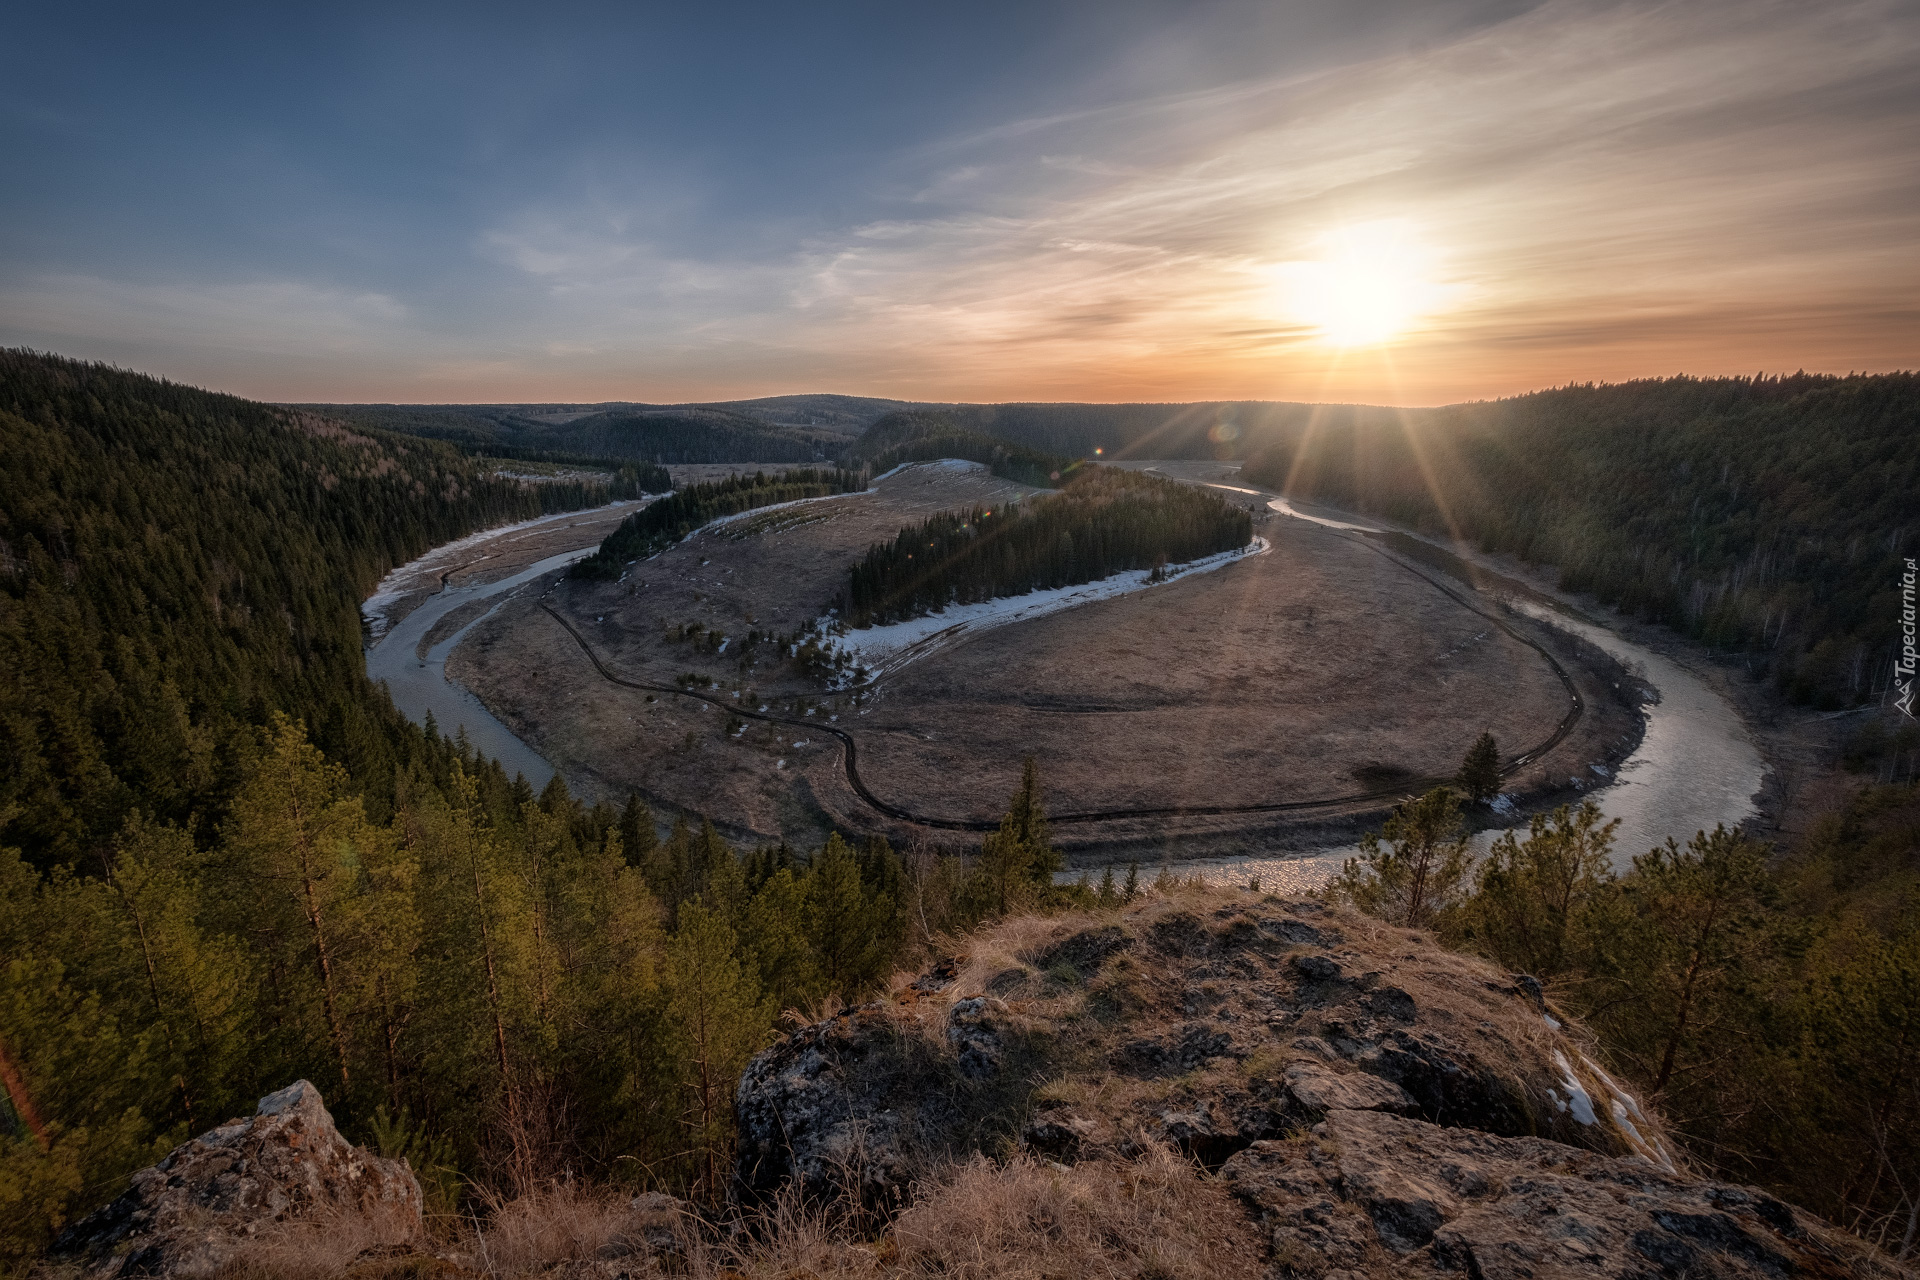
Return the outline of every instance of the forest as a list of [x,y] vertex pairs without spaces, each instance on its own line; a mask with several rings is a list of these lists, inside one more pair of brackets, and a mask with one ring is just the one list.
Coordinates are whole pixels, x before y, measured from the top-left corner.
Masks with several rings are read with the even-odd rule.
[[1888,688],[1895,651],[1899,572],[1920,539],[1920,453],[1912,445],[1920,415],[1920,374],[1878,376],[1673,379],[1569,387],[1503,400],[1370,418],[1337,428],[1303,423],[1247,461],[1241,475],[1254,484],[1375,514],[1557,569],[1561,586],[1674,628],[1744,663],[1794,700],[1837,709],[1880,698]]
[[1092,467],[1075,472],[1056,494],[960,513],[942,513],[903,531],[891,543],[876,543],[852,569],[836,606],[845,625],[857,628],[905,620],[959,604],[1095,581],[1126,570],[1155,570],[1244,546],[1252,537],[1250,515],[1205,490],[1139,472]]
[[373,822],[349,772],[319,753],[294,721],[279,716],[260,730],[222,822],[204,833],[132,813],[97,860],[39,875],[14,849],[0,849],[0,1080],[0,1265],[38,1255],[60,1226],[116,1194],[129,1173],[293,1079],[312,1079],[351,1138],[412,1163],[436,1212],[451,1212],[476,1188],[512,1188],[565,1172],[606,1184],[672,1188],[712,1205],[731,1167],[732,1089],[749,1056],[773,1040],[781,1011],[866,997],[931,936],[1006,910],[1067,900],[1082,891],[1052,888],[1053,855],[1033,771],[977,860],[922,856],[910,866],[882,841],[832,839],[803,857],[783,845],[736,851],[707,824],[679,818],[663,840],[645,804],[582,807],[557,780],[537,796],[464,748],[428,733],[399,776],[391,817]]
[[1073,459],[959,427],[949,415],[939,411],[903,410],[891,412],[874,423],[846,453],[850,463],[862,463],[878,475],[902,464],[952,458],[983,463],[996,475],[1040,488],[1055,488],[1078,462]]
[[1613,871],[1614,828],[1591,802],[1534,817],[1525,833],[1507,832],[1476,860],[1465,839],[1471,813],[1444,787],[1399,807],[1330,888],[1330,895],[1398,925],[1432,929],[1444,945],[1481,954],[1543,982],[1551,999],[1596,1034],[1610,1065],[1659,1108],[1694,1160],[1732,1182],[1760,1184],[1905,1258],[1920,1244],[1920,1030],[1920,784],[1864,788],[1787,855],[1724,828],[1634,854],[1624,874]]
[[713,519],[779,503],[859,491],[866,486],[866,474],[857,471],[792,470],[771,477],[760,473],[690,486],[646,506],[624,520],[593,555],[577,563],[571,571],[576,578],[616,579],[627,562],[651,555],[681,539]]
[[710,406],[587,406],[588,412],[564,412],[566,407],[490,405],[305,405],[293,407],[330,416],[352,425],[447,440],[473,452],[504,456],[553,455],[629,460],[666,464],[729,462],[808,463],[839,453],[845,439],[833,432],[783,428],[744,413]]
[[364,674],[358,604],[389,568],[477,528],[637,496],[659,480],[652,472],[618,474],[610,485],[505,480],[445,443],[348,428],[334,421],[81,362],[16,350],[0,353],[0,672],[0,837],[40,869],[97,863],[131,814],[202,830],[218,823],[252,748],[252,734],[276,710],[303,721],[321,748],[363,780],[371,809],[383,821],[413,737]]

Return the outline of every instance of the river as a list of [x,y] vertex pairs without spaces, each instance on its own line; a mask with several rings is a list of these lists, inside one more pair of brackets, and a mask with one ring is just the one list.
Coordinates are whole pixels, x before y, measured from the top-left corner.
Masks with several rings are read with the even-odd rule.
[[[1682,840],[1720,823],[1731,828],[1755,814],[1752,797],[1760,788],[1766,766],[1732,706],[1706,683],[1673,660],[1642,646],[1477,558],[1463,557],[1421,539],[1420,558],[1481,591],[1504,598],[1516,608],[1595,644],[1644,681],[1657,697],[1646,707],[1647,725],[1641,743],[1612,777],[1586,779],[1606,816],[1621,820],[1615,843],[1616,865],[1623,870],[1634,856],[1672,837]],[[444,733],[464,729],[471,745],[539,788],[553,776],[553,768],[445,673],[445,658],[492,609],[471,620],[420,657],[417,645],[442,617],[471,602],[497,598],[496,610],[510,592],[590,554],[599,538],[587,546],[554,554],[495,582],[444,587],[389,629],[367,651],[368,675],[386,682],[399,709],[418,724],[430,713]],[[1178,874],[1241,884],[1257,878],[1263,889],[1300,893],[1322,885],[1354,850],[1350,846],[1305,855],[1265,857],[1257,855],[1179,862]],[[1265,498],[1276,513],[1358,535],[1397,541],[1399,551],[1413,547],[1411,535],[1384,526],[1312,513],[1262,491],[1218,485]],[[1476,841],[1483,849],[1496,833],[1481,833]]]
[[[1220,485],[1235,491],[1269,498],[1268,507],[1280,514],[1356,535],[1420,542],[1421,559],[1480,591],[1506,600],[1520,611],[1596,645],[1642,681],[1657,696],[1644,709],[1647,725],[1639,745],[1611,776],[1582,778],[1606,817],[1619,820],[1614,847],[1615,870],[1628,870],[1633,857],[1674,837],[1683,843],[1698,831],[1720,825],[1733,828],[1757,813],[1752,799],[1764,780],[1765,762],[1730,703],[1686,667],[1587,618],[1567,604],[1501,572],[1483,560],[1465,556],[1382,525],[1309,513],[1286,500],[1256,490]],[[1293,893],[1319,887],[1358,849],[1349,847],[1289,858],[1235,857],[1178,864],[1179,875],[1199,874],[1211,882],[1244,884],[1257,878],[1262,888]],[[1483,852],[1500,833],[1488,830],[1475,836],[1475,847]]]
[[[552,766],[488,711],[476,697],[445,675],[445,659],[478,623],[493,615],[512,591],[552,571],[569,565],[592,553],[599,544],[598,538],[589,546],[552,555],[498,581],[442,588],[388,629],[366,652],[368,676],[386,682],[396,706],[415,723],[422,723],[430,712],[442,732],[453,735],[462,729],[476,750],[499,761],[509,777],[520,773],[537,791],[555,775]],[[417,654],[419,643],[442,617],[471,602],[497,598],[497,603],[430,648],[423,659]]]

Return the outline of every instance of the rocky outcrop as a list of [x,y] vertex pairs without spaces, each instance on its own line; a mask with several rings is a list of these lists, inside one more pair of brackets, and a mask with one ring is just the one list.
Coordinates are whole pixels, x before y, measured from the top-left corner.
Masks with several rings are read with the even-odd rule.
[[1663,1277],[1894,1277],[1901,1273],[1787,1205],[1756,1190],[1664,1172],[1640,1158],[1607,1157],[1543,1139],[1495,1137],[1469,1128],[1447,1128],[1373,1111],[1333,1110],[1301,1140],[1260,1142],[1228,1159],[1221,1173],[1271,1233],[1272,1255],[1294,1276],[1465,1274],[1480,1280],[1538,1277],[1646,1278]]
[[1133,1160],[1157,1145],[1177,1148],[1227,1180],[1248,1210],[1248,1231],[1262,1232],[1276,1276],[1355,1278],[1450,1270],[1476,1277],[1894,1275],[1862,1248],[1762,1193],[1688,1176],[1655,1117],[1595,1063],[1592,1048],[1549,1007],[1537,982],[1443,950],[1423,936],[1309,902],[1194,895],[1183,902],[1156,901],[1106,919],[1008,922],[894,997],[800,1031],[754,1060],[738,1089],[741,1196],[759,1200],[790,1182],[819,1200],[856,1190],[867,1206],[902,1206],[941,1158],[1018,1150],[1059,1165]]
[[406,1162],[376,1157],[344,1140],[315,1087],[303,1080],[260,1100],[254,1117],[232,1120],[179,1146],[158,1163],[134,1174],[129,1189],[112,1203],[66,1230],[55,1244],[52,1257],[78,1264],[88,1278],[145,1276],[194,1277],[212,1274],[268,1228],[299,1222],[330,1222],[375,1246],[410,1247],[422,1238],[422,1192]]

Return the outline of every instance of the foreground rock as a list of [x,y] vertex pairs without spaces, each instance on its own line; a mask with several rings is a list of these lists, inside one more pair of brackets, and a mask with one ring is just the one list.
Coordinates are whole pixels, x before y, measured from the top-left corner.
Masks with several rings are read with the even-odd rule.
[[1757,1190],[1665,1173],[1639,1158],[1610,1158],[1542,1139],[1496,1137],[1470,1129],[1446,1128],[1375,1112],[1334,1111],[1302,1141],[1262,1141],[1228,1159],[1222,1174],[1271,1232],[1271,1252],[1291,1274],[1306,1276],[1465,1274],[1485,1280],[1534,1277],[1862,1277],[1902,1274],[1807,1216]]
[[1199,893],[1184,901],[1155,901],[1106,920],[1009,921],[895,996],[800,1031],[756,1058],[740,1082],[738,1194],[751,1204],[792,1183],[817,1202],[858,1200],[890,1211],[910,1202],[956,1155],[1025,1153],[1055,1165],[1124,1162],[1170,1146],[1223,1176],[1248,1210],[1244,1228],[1261,1242],[1274,1275],[1350,1279],[1448,1271],[1476,1277],[1906,1276],[1857,1243],[1762,1193],[1688,1176],[1655,1117],[1595,1063],[1592,1048],[1546,1006],[1537,982],[1440,949],[1425,937],[1311,903]]
[[370,1247],[409,1247],[423,1239],[422,1192],[406,1162],[379,1158],[345,1141],[313,1085],[303,1080],[260,1100],[255,1117],[234,1120],[184,1143],[155,1165],[134,1174],[129,1189],[115,1201],[62,1233],[51,1256],[79,1264],[88,1278],[145,1276],[192,1277],[211,1275],[265,1233],[296,1223],[321,1223]]

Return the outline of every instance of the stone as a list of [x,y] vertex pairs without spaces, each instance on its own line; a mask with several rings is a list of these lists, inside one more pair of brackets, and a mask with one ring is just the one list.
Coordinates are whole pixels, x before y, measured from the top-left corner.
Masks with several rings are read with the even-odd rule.
[[1343,971],[1339,963],[1326,956],[1311,954],[1301,954],[1293,957],[1291,966],[1303,977],[1310,981],[1323,983],[1335,981],[1342,977]]
[[1334,1110],[1379,1110],[1404,1115],[1416,1114],[1417,1105],[1404,1089],[1392,1082],[1360,1072],[1339,1073],[1317,1063],[1299,1062],[1288,1067],[1283,1074],[1286,1089],[1302,1111],[1322,1113]]
[[335,1223],[352,1218],[376,1246],[414,1246],[424,1238],[421,1188],[405,1161],[379,1158],[344,1140],[316,1088],[303,1079],[260,1100],[254,1117],[232,1120],[177,1147],[158,1163],[134,1174],[127,1191],[109,1205],[62,1232],[49,1256],[78,1264],[87,1280],[127,1276],[200,1277],[216,1272],[268,1227],[305,1221]]
[[1901,1272],[1764,1192],[1665,1172],[1636,1157],[1610,1157],[1540,1138],[1504,1138],[1465,1128],[1446,1128],[1377,1111],[1335,1111],[1313,1130],[1310,1143],[1262,1141],[1227,1160],[1221,1176],[1275,1231],[1275,1253],[1294,1275],[1328,1276],[1345,1269],[1373,1276],[1463,1275],[1488,1280],[1742,1278],[1803,1276],[1891,1280]]

